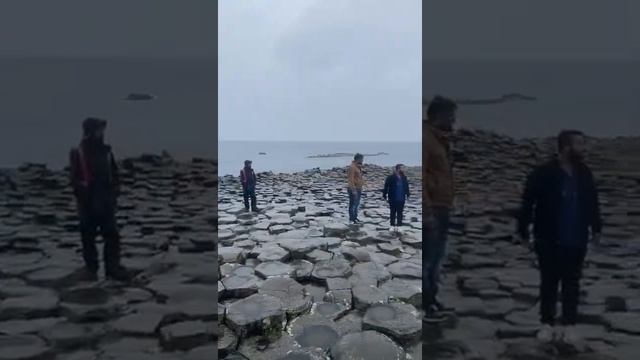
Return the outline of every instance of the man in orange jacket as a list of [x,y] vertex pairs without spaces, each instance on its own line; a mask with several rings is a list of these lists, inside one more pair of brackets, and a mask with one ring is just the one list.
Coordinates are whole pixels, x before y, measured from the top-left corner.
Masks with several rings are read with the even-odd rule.
[[425,312],[425,321],[438,321],[446,319],[443,312],[452,310],[437,300],[438,286],[440,279],[440,270],[445,253],[449,226],[450,212],[453,206],[454,194],[451,154],[448,134],[452,131],[456,118],[457,105],[451,100],[437,96],[429,104],[426,121],[423,120],[422,148],[423,194],[423,242],[422,246],[423,276],[423,304]]
[[360,204],[364,182],[362,171],[364,156],[358,153],[354,157],[354,159],[347,172],[348,184],[349,206],[349,222],[355,224],[359,223],[358,214],[358,209]]

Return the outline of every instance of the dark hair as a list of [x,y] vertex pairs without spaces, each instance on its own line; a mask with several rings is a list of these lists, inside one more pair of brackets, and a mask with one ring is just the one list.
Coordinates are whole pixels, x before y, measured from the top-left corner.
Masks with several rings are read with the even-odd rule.
[[356,153],[354,157],[354,159],[355,161],[363,159],[365,157],[362,154],[358,153]]
[[458,107],[456,103],[452,100],[439,95],[436,95],[431,101],[427,109],[427,117],[431,119],[443,113],[457,110]]
[[558,148],[558,152],[562,152],[566,147],[571,145],[572,138],[575,136],[584,136],[584,133],[578,130],[564,130],[559,133],[559,134],[557,138]]
[[395,168],[396,172],[398,170],[401,170],[399,169],[405,165],[403,164],[397,164],[396,166],[395,164]]

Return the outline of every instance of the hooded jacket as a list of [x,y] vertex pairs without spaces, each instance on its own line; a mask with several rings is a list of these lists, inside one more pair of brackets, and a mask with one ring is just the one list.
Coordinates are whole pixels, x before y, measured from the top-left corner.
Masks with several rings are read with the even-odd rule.
[[347,177],[348,185],[349,189],[354,189],[361,190],[364,185],[364,181],[361,168],[356,161],[353,161],[349,168],[347,172]]
[[428,122],[423,122],[422,132],[422,163],[423,181],[424,185],[423,190],[423,209],[429,209],[433,207],[441,207],[452,208],[454,197],[454,188],[450,144],[446,136]]
[[78,202],[83,210],[88,204],[95,210],[104,210],[106,209],[115,210],[115,204],[120,188],[118,168],[110,146],[100,141],[93,141],[85,138],[78,147],[70,150],[70,180],[72,188]]

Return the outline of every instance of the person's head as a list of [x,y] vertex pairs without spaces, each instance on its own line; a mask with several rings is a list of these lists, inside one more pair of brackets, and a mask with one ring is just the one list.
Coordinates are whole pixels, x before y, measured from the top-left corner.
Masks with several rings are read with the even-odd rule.
[[83,132],[83,136],[85,139],[96,140],[100,141],[104,139],[104,133],[107,125],[107,121],[99,118],[90,117],[85,119],[82,124]]
[[402,164],[397,164],[394,168],[394,170],[395,174],[400,175],[404,174],[405,168],[406,167]]
[[252,161],[250,160],[245,160],[244,165],[247,168],[251,168],[252,164]]
[[456,121],[457,104],[453,100],[437,95],[431,101],[427,109],[427,120],[436,127],[444,131],[451,131]]
[[575,162],[579,162],[583,160],[585,155],[585,138],[584,134],[580,131],[576,130],[564,130],[559,133],[557,140],[558,142],[558,150],[559,154],[569,160]]
[[362,154],[358,153],[354,155],[354,162],[360,165],[364,164],[363,163],[364,157]]

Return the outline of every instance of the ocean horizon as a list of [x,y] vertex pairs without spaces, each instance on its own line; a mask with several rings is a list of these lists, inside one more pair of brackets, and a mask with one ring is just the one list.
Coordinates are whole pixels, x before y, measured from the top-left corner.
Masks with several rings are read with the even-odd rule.
[[[328,169],[350,165],[353,156],[309,158],[313,156],[342,153],[351,154],[360,153],[364,154],[366,163],[390,167],[401,162],[408,166],[419,166],[421,162],[421,142],[327,142],[271,141],[219,141],[218,175],[222,176],[229,175],[238,175],[243,166],[245,160],[252,160],[254,169],[259,172],[289,173],[303,171],[316,168]],[[366,155],[384,153],[377,156],[366,156]]]

